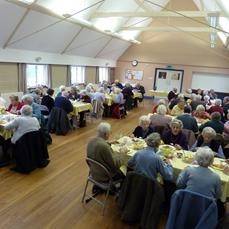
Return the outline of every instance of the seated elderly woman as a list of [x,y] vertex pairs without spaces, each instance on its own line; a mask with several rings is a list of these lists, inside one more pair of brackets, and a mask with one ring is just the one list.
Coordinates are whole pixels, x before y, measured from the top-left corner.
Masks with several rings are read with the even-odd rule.
[[212,127],[216,132],[217,133],[222,134],[224,130],[224,125],[221,121],[221,116],[219,112],[215,112],[211,114],[211,120],[206,122],[199,127],[200,132],[201,131],[206,127]]
[[181,121],[177,119],[173,119],[170,123],[170,129],[163,134],[162,139],[166,145],[167,144],[173,145],[178,149],[183,149],[187,150],[188,148],[188,141],[185,135],[182,131],[183,125],[182,121]]
[[209,108],[208,111],[211,115],[213,112],[219,112],[220,113],[222,117],[224,117],[224,113],[223,108],[221,105],[222,105],[222,100],[220,99],[216,99],[214,105]]
[[94,93],[93,98],[93,100],[97,100],[95,101],[99,102],[103,104],[105,101],[105,99],[104,88],[102,87],[100,87],[98,91]]
[[124,104],[124,97],[121,89],[116,87],[115,89],[114,87],[113,102],[116,104],[120,104],[120,105]]
[[197,140],[191,148],[192,151],[195,151],[198,147],[202,147],[206,146],[210,148],[211,148],[211,150],[215,152],[218,157],[224,158],[224,154],[220,142],[215,139],[216,137],[216,133],[214,129],[210,127],[205,127],[202,132],[198,137]]
[[79,92],[78,88],[75,86],[71,86],[71,88],[68,98],[72,100],[76,100],[80,98],[78,97],[80,97],[78,92]]
[[32,111],[32,107],[28,105],[24,105],[21,109],[20,114],[21,112],[21,116],[18,117],[9,123],[4,127],[7,130],[14,130],[14,133],[11,139],[11,142],[15,144],[17,140],[18,140],[25,134],[29,132],[36,131],[37,131],[40,129],[40,125],[37,119],[38,118],[32,117],[33,113]]
[[177,105],[174,106],[171,111],[171,115],[174,116],[178,116],[183,114],[184,112],[185,103],[184,99],[180,99],[177,104]]
[[202,147],[197,150],[195,157],[196,163],[200,166],[196,167],[188,167],[180,173],[180,174],[177,180],[177,187],[180,188],[186,189],[190,191],[202,194],[211,198],[219,199],[221,195],[221,181],[219,175],[215,173],[211,170],[208,168],[213,162],[214,158],[214,154],[210,148],[206,147]]
[[41,104],[42,94],[42,90],[40,88],[36,88],[31,94],[32,98],[33,96],[33,101],[38,104]]
[[191,96],[191,101],[190,105],[192,109],[192,110],[196,110],[197,106],[200,105],[205,105],[205,102],[201,100],[202,98],[203,97],[199,94],[195,94],[194,92]]
[[[156,113],[157,111],[158,106],[163,105],[167,106],[166,105],[166,103],[165,99],[160,99],[156,105],[154,107],[153,105],[152,113]],[[166,112],[167,114],[167,111]]]
[[154,132],[154,130],[151,126],[150,128],[150,121],[149,117],[144,115],[139,118],[139,126],[137,126],[133,132],[134,137],[140,138],[144,138],[143,139],[147,137],[147,136],[153,132]]
[[195,111],[193,111],[192,115],[196,118],[200,120],[205,119],[210,119],[210,117],[209,112],[208,114],[205,110],[205,107],[203,105],[199,105],[197,106]]
[[174,98],[170,101],[169,102],[169,103],[168,107],[171,111],[175,105],[177,105],[180,100],[181,100],[185,101],[184,96],[184,94],[179,94],[178,96]]
[[128,167],[140,174],[146,175],[148,177],[153,180],[157,180],[158,173],[162,176],[164,180],[172,181],[173,177],[173,169],[168,160],[166,164],[163,160],[162,160],[160,156],[156,153],[161,142],[161,138],[159,134],[157,133],[151,133],[146,139],[147,147],[144,149],[140,150],[130,159],[128,163]]
[[23,105],[19,100],[18,96],[12,95],[8,98],[10,98],[10,104],[7,110],[9,112],[13,114],[19,114],[20,110],[21,109]]
[[167,107],[164,105],[162,104],[158,106],[156,111],[157,113],[150,116],[150,118],[151,124],[150,124],[152,127],[157,126],[163,126],[167,127],[170,122],[171,122],[172,118],[173,117],[167,116],[166,115],[167,111]]

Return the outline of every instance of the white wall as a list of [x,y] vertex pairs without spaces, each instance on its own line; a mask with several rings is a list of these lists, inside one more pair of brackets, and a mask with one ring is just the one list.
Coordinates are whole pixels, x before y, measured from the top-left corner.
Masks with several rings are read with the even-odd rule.
[[[43,52],[31,51],[22,50],[10,49],[0,49],[0,62],[23,63],[36,63],[62,65],[72,65],[93,66],[116,67],[116,61],[103,59],[86,57],[78,56],[74,56],[63,54],[59,54]],[[39,56],[41,59],[38,63],[36,60]]]

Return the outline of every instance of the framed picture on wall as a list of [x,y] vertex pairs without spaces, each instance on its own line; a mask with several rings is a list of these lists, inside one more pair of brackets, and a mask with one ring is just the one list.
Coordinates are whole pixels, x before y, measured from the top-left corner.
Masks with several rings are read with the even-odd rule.
[[172,69],[160,68],[156,68],[155,70],[155,74],[153,88],[157,90],[164,91],[169,91],[173,89],[173,88],[177,88],[177,90],[181,92],[182,91],[182,87],[183,81],[184,70]]
[[139,81],[143,80],[143,71],[139,70],[126,70],[125,75],[125,79],[132,80],[139,80]]

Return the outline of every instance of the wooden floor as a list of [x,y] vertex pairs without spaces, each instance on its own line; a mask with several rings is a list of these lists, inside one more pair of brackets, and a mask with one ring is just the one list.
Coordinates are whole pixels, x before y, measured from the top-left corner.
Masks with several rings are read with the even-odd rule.
[[[81,202],[82,195],[88,171],[85,161],[86,154],[85,150],[88,140],[96,134],[96,127],[99,123],[88,123],[87,127],[73,131],[66,136],[53,136],[53,143],[49,148],[49,152],[51,161],[48,167],[34,171],[29,175],[22,175],[9,171],[9,168],[0,168],[0,228],[24,228],[63,228],[67,229],[72,228],[88,229],[92,228],[94,229],[113,228],[117,229],[126,228],[138,228],[131,226],[125,225],[120,219],[116,205],[113,197],[110,198],[108,207],[104,217],[101,216],[101,207],[93,201],[84,206]],[[106,119],[112,126],[112,138],[121,136],[119,134],[130,134],[134,127],[137,125],[139,116],[143,114],[148,114],[151,110],[151,104],[147,100],[144,105],[136,108],[128,114],[127,118],[122,120]]]

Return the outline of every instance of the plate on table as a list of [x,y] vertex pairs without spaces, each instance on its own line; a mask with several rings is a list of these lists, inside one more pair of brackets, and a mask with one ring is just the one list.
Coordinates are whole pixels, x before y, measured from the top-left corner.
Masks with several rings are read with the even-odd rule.
[[176,151],[176,148],[174,146],[168,145],[160,145],[159,147],[159,151],[161,152],[164,157],[173,157]]
[[182,161],[186,163],[190,163],[189,164],[193,162],[195,154],[196,153],[190,152],[184,152],[182,156]]
[[218,170],[223,171],[226,163],[225,163],[221,161],[216,161],[218,162],[213,162],[213,164],[211,166],[212,168]]

